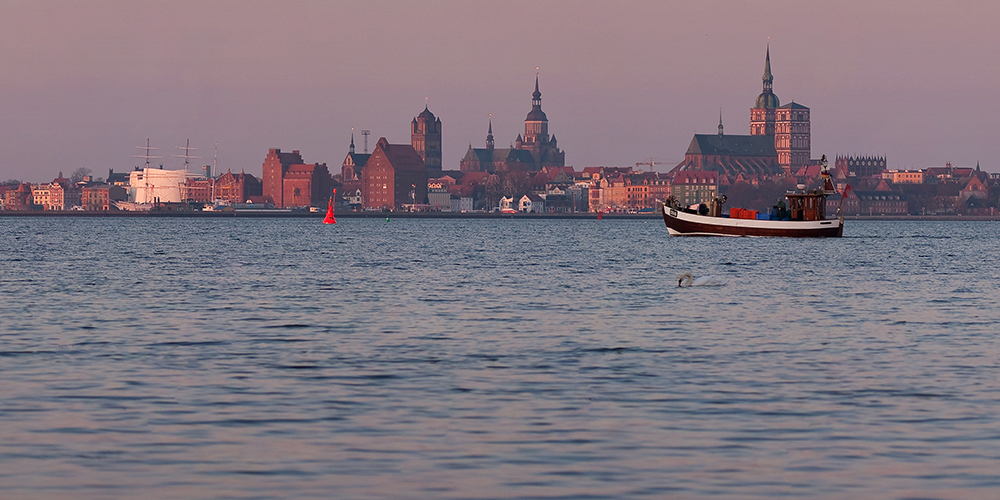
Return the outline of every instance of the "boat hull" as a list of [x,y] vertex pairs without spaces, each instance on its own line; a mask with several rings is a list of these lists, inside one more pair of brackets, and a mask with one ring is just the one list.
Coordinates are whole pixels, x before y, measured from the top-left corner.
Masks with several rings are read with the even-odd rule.
[[663,205],[662,210],[664,220],[670,236],[747,236],[772,237],[841,237],[843,229],[843,219],[811,221],[787,221],[736,219],[705,216],[683,212]]

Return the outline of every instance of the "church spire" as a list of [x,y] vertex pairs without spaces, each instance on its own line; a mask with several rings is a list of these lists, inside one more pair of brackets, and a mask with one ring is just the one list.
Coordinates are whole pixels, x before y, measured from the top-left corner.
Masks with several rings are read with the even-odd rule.
[[494,149],[494,138],[492,130],[492,121],[490,117],[488,132],[486,143],[486,147],[489,151]]
[[769,45],[768,43],[766,54],[764,73],[762,77],[763,83],[763,89],[765,92],[769,92],[772,90],[773,76],[771,72],[769,52]]
[[536,78],[535,87],[534,91],[532,95],[532,106],[540,106],[541,97],[541,93],[539,90],[538,74],[536,71]]
[[354,135],[352,131],[351,137],[351,141],[349,151],[352,154],[356,153],[355,152],[355,150]]
[[722,112],[720,107],[720,112],[718,130],[718,134],[720,138],[723,137],[723,127]]

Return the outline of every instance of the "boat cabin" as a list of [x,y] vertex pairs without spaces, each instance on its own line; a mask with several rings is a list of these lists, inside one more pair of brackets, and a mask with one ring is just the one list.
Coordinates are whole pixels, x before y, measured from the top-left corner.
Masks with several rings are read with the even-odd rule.
[[812,221],[825,220],[826,216],[825,211],[827,194],[822,190],[812,190],[810,191],[789,192],[785,194],[789,204],[788,209],[790,220],[797,221]]

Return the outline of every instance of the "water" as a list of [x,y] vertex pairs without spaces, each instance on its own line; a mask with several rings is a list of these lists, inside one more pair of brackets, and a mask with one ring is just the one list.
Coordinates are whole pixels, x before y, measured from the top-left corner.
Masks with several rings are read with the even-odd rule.
[[[1000,343],[997,339],[998,224],[994,222],[849,222],[841,240],[669,238],[661,221],[344,219],[332,227],[313,220],[0,218],[0,497],[5,498],[738,498],[1000,498]],[[684,271],[729,279],[724,287],[677,289],[675,276]]]

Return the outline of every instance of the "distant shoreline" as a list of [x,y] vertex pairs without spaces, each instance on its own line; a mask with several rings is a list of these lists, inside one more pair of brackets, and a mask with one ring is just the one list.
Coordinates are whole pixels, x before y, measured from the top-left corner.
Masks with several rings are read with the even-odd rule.
[[[0,211],[0,217],[113,217],[136,218],[150,217],[157,218],[310,218],[319,219],[324,217],[325,213],[301,212],[166,212],[135,212],[125,211],[103,212],[69,211]],[[334,214],[339,218],[391,218],[414,219],[566,219],[597,220],[597,215],[593,213],[530,214],[470,213],[428,212],[344,212]],[[985,216],[939,215],[905,216],[845,216],[845,221],[859,220],[910,221],[1000,221],[1000,214]],[[613,220],[658,220],[663,216],[656,212],[651,214],[625,214],[605,213],[602,218]]]
[[[242,212],[215,211],[211,212],[183,211],[177,212],[161,211],[137,212],[127,211],[91,212],[80,211],[0,211],[0,217],[114,217],[137,218],[150,217],[183,218],[307,218],[322,219],[326,212],[296,212],[278,211],[270,212],[264,211]],[[598,219],[595,213],[563,213],[543,214],[529,213],[503,214],[495,212],[487,213],[416,212],[339,212],[334,214],[338,218],[376,218],[473,219]],[[658,219],[662,216],[655,212],[651,214],[603,214],[604,219]]]

